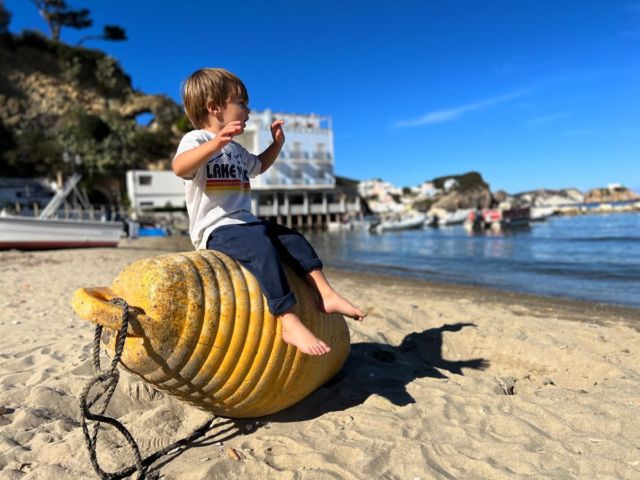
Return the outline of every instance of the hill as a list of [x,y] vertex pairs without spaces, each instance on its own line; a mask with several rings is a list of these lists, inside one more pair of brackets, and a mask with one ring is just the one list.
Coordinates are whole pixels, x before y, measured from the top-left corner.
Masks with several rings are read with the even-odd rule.
[[[80,170],[89,182],[122,175],[127,168],[148,168],[171,157],[182,131],[189,128],[180,106],[168,97],[161,95],[148,95],[133,88],[129,77],[115,59],[98,50],[71,46],[51,40],[36,32],[26,31],[19,35],[4,34],[0,38],[0,158],[0,176],[31,176],[38,175],[52,177],[59,171],[66,173],[72,168]],[[153,119],[146,125],[140,125],[136,118],[142,114],[149,114]]]

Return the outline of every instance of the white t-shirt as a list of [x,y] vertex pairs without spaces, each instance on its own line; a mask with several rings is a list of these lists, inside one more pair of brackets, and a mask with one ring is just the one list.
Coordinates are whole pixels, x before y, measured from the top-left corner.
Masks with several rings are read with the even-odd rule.
[[[190,222],[190,236],[195,249],[204,249],[209,236],[214,229],[224,225],[241,224],[258,220],[251,212],[250,177],[255,177],[261,170],[261,160],[255,155],[251,154],[239,144],[232,141],[215,154],[197,171],[192,179],[185,179],[186,204]],[[179,144],[176,156],[215,138],[215,134],[204,130],[193,130],[185,135]]]

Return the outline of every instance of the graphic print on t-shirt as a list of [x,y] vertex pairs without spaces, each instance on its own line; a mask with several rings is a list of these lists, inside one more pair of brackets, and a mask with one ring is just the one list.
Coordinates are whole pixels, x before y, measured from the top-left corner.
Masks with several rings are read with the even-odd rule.
[[228,192],[249,193],[250,189],[250,183],[245,163],[242,158],[242,154],[231,154],[222,152],[208,162],[206,169],[206,189],[207,193],[224,193]]

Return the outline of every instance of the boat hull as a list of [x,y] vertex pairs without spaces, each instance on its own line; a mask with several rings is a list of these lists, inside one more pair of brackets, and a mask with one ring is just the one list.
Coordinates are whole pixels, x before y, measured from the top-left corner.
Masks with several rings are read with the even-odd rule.
[[109,222],[85,220],[43,219],[24,217],[0,217],[0,249],[20,249],[24,250],[37,249],[116,247],[123,234],[123,224],[119,222]]

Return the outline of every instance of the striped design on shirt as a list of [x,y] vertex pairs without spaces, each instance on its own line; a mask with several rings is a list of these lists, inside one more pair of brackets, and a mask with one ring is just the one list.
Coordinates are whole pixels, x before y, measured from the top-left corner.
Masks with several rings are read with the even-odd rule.
[[251,188],[249,182],[243,182],[239,179],[207,179],[205,190],[208,192],[226,192],[233,191],[243,193],[247,193]]

